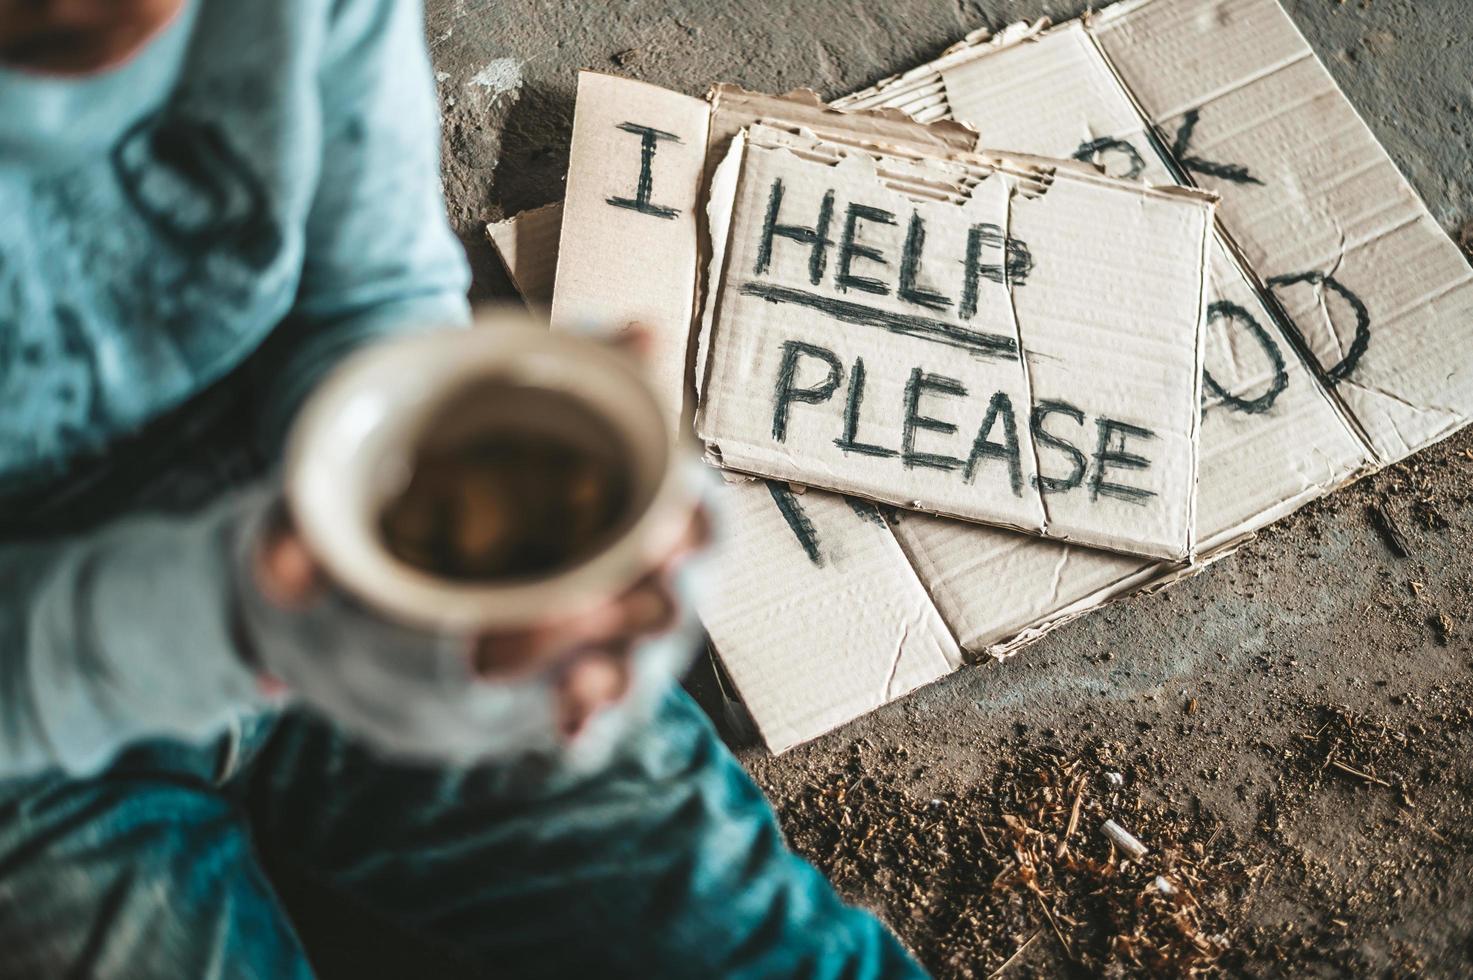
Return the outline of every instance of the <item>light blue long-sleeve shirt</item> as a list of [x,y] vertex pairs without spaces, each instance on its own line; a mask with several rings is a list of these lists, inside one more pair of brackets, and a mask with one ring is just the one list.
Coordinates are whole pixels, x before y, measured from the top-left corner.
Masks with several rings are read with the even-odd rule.
[[[126,66],[96,78],[63,80],[0,72],[0,525],[0,777],[57,765],[79,772],[97,767],[127,741],[147,735],[203,736],[257,701],[256,685],[237,652],[230,602],[233,539],[242,506],[231,498],[197,509],[252,465],[221,462],[275,444],[306,390],[344,352],[380,334],[466,320],[467,264],[445,218],[438,168],[435,97],[423,37],[421,5],[413,0],[190,0],[176,20]],[[215,433],[228,430],[240,439],[225,447]]]

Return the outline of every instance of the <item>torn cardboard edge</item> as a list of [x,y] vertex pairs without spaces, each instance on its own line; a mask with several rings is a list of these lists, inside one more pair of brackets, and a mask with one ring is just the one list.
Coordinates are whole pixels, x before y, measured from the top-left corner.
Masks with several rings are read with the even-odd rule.
[[1043,34],[1054,24],[1047,16],[1031,21],[1014,22],[995,34],[987,27],[975,29],[944,49],[937,58],[884,78],[868,88],[838,98],[828,104],[831,108],[858,112],[896,111],[918,122],[931,123],[952,120],[940,73],[944,68],[970,60],[982,52],[1007,47]]
[[[881,105],[913,112],[925,119],[951,116],[949,101],[967,65],[1003,60],[1006,56],[998,54],[999,47],[1019,49],[1048,47],[1060,35],[1070,31],[1084,33],[1080,22],[1072,22],[1053,31],[1029,31],[1032,41],[1010,46],[961,45],[929,65],[919,67],[885,82],[873,90],[839,101],[845,107],[865,107]],[[1300,490],[1241,518],[1238,524],[1226,527],[1211,539],[1204,531],[1204,546],[1208,549],[1229,545],[1267,523],[1295,509],[1306,501],[1345,484],[1372,470],[1377,464],[1369,451],[1359,461],[1346,454],[1338,466],[1329,458],[1323,475],[1306,481]],[[1271,30],[1286,27],[1285,33],[1298,51],[1298,61],[1313,66],[1320,75],[1324,73],[1291,23],[1274,4],[1246,3],[1214,3],[1213,22],[1237,20],[1242,23],[1253,21],[1270,25]],[[1201,6],[1171,5],[1157,1],[1112,8],[1096,17],[1112,24],[1126,14],[1147,17],[1154,11],[1164,11],[1184,21],[1201,15]],[[1153,142],[1165,153],[1173,143],[1190,142],[1190,112],[1172,136],[1158,123],[1148,123],[1144,111],[1136,107],[1137,127],[1148,130]],[[1193,169],[1227,174],[1223,179],[1249,180],[1250,176],[1231,166],[1216,163],[1209,159],[1195,158],[1188,161],[1189,167],[1178,164],[1178,172]],[[1344,409],[1344,399],[1332,396],[1327,389],[1323,395],[1334,407],[1364,451],[1367,445],[1362,429]],[[1376,165],[1392,172],[1394,168],[1364,126],[1357,126],[1356,133],[1365,144],[1375,149],[1368,155]],[[1432,292],[1437,295],[1460,288],[1467,274],[1461,263],[1454,271],[1451,285],[1434,287]],[[1011,142],[1005,138],[997,141],[1004,145],[1027,145],[1031,148],[1060,154],[1070,152],[1070,145],[1045,145]],[[1353,110],[1325,75],[1322,88],[1333,92],[1334,102],[1344,106],[1345,113],[1353,115]],[[1428,240],[1444,253],[1450,252],[1445,234],[1429,228]],[[995,134],[996,114],[972,116],[982,129]],[[1249,266],[1236,239],[1225,235],[1227,244],[1243,269]],[[1077,90],[1055,90],[1051,94],[1060,102],[1072,104],[1078,96]],[[1125,145],[1126,152],[1148,155],[1148,147]],[[1120,147],[1124,141],[1116,137],[1097,141]],[[1191,71],[1167,73],[1166,78],[1190,77]],[[1292,328],[1282,331],[1285,340],[1293,341],[1296,332]],[[1119,85],[1119,74],[1111,62],[1111,79]],[[1271,403],[1278,390],[1276,385],[1263,400]],[[1194,61],[1202,61],[1201,51],[1193,50]],[[1234,43],[1237,49],[1251,49],[1253,45]],[[1035,130],[1034,120],[1030,118],[1024,128]],[[1265,323],[1257,328],[1273,330],[1273,324]],[[1004,74],[1000,62],[994,76]],[[1452,429],[1445,425],[1439,432],[1444,435]],[[1285,358],[1292,369],[1295,358]],[[1419,361],[1428,361],[1424,352]],[[1209,482],[1204,474],[1204,490]],[[1010,64],[1016,69],[1016,57]],[[1406,186],[1398,177],[1398,186]],[[1251,187],[1259,182],[1253,177]],[[1138,105],[1132,95],[1132,105]]]
[[[728,651],[726,660],[733,665],[734,673],[738,676],[743,676],[744,672],[742,668],[745,663],[747,658],[736,654],[736,651],[740,649],[741,645],[739,642],[733,642],[724,644]],[[771,746],[776,750],[780,750],[786,747],[784,738],[778,735],[773,733],[772,726],[768,725],[768,739]],[[747,667],[746,676],[744,677],[743,686],[750,697],[754,690],[754,685],[760,686],[759,681],[753,679],[750,673],[750,665],[746,665]],[[817,729],[810,729],[803,736],[803,738],[811,737],[819,733],[823,728]],[[1081,172],[1088,172],[1083,165],[1078,165]],[[825,685],[824,692],[826,693],[832,685]],[[766,581],[758,584],[761,585],[767,585]],[[761,713],[760,707],[756,712]],[[852,703],[849,708],[854,708]],[[842,546],[842,540],[838,543]],[[840,619],[846,618],[840,615]],[[875,706],[871,703],[870,707]],[[842,716],[839,720],[843,720]]]
[[[909,155],[914,159],[973,150],[976,134],[961,125],[923,126],[892,113],[838,113],[821,105],[813,95],[764,96],[725,86],[714,89],[709,103],[639,83],[586,71],[579,76],[580,96],[569,173],[588,173],[593,165],[579,166],[585,158],[625,182],[620,188],[576,180],[570,182],[565,228],[574,225],[586,230],[565,243],[559,259],[560,272],[552,312],[553,329],[567,329],[613,303],[632,319],[642,319],[661,339],[655,374],[673,409],[688,418],[693,402],[686,396],[696,370],[677,324],[691,322],[690,311],[700,303],[701,278],[692,274],[685,287],[691,235],[700,249],[704,236],[690,196],[710,178],[712,154],[734,128],[762,119],[811,130],[825,138]],[[1180,532],[1136,549],[1134,532],[1090,537],[1087,522],[1069,514],[1060,533],[1072,533],[1070,522],[1081,525],[1090,542],[1179,560],[1191,554],[1190,500],[1170,519]],[[1167,499],[1189,498],[1193,482],[1188,466],[1168,470],[1188,492],[1167,495]],[[663,219],[660,235],[640,237],[634,222]],[[598,250],[592,242],[628,242],[641,240],[641,249]],[[1162,441],[1184,442],[1184,426],[1164,432]],[[1078,167],[1078,180],[1115,184]],[[648,267],[670,272],[652,281],[643,273]],[[1190,396],[1180,399],[1185,412],[1197,411]],[[674,368],[682,355],[686,361],[685,379]],[[611,166],[621,153],[627,162],[623,170]],[[697,160],[696,146],[706,147],[706,162]],[[655,122],[626,119],[642,112]],[[1133,461],[1137,455],[1122,451],[1113,456]],[[1015,525],[1037,527],[1037,522],[1014,521]],[[1047,173],[1051,174],[1065,164],[1053,163]],[[1150,193],[1131,186],[1130,194]],[[573,257],[568,250],[585,250]]]
[[[723,85],[711,89],[706,160],[700,183],[706,188],[732,135],[751,125],[769,124],[796,131],[808,131],[823,140],[866,151],[901,154],[913,161],[969,153],[976,149],[976,135],[970,128],[954,124],[922,126],[893,112],[839,113],[822,105],[811,92],[774,96],[749,92],[733,86]],[[1048,180],[1061,169],[1083,181],[1115,186],[1115,181],[1100,177],[1091,167],[1071,161],[1049,161],[1018,154],[1011,165],[1007,158],[974,156],[973,160],[1023,175],[1024,179]],[[1192,549],[1191,532],[1182,534],[1186,544],[1135,546],[1135,534],[1090,538],[1092,544],[1146,552],[1154,557],[1185,558]],[[692,280],[702,323],[707,323],[702,276]],[[706,361],[688,357],[687,379],[693,387]],[[619,103],[624,107],[638,103],[645,89],[630,89]],[[697,233],[704,260],[711,250],[709,238],[698,225]],[[650,170],[652,185],[665,180],[657,165]],[[915,502],[881,494],[869,494],[912,507]],[[1039,529],[1037,521],[1011,521],[1012,526]],[[1191,504],[1186,505],[1179,523],[1190,524]],[[1158,192],[1174,196],[1184,192],[1174,187]],[[597,76],[589,72],[579,84],[590,84]],[[687,172],[677,167],[671,172],[682,180]],[[1191,487],[1194,479],[1188,474],[1180,482]],[[606,78],[600,84],[618,85],[617,80]],[[707,354],[699,342],[691,350]],[[1131,193],[1152,193],[1133,186]],[[695,102],[684,96],[675,96],[687,104]],[[676,388],[673,377],[662,383]],[[694,403],[687,395],[682,395],[687,406]],[[795,479],[798,474],[784,474],[784,478]],[[569,288],[560,282],[559,293]],[[1196,412],[1194,403],[1184,410]],[[580,102],[580,115],[586,115]]]
[[[1251,331],[1262,336],[1279,365],[1280,375],[1260,397],[1236,396],[1220,390],[1213,397],[1214,406],[1203,441],[1204,467],[1199,500],[1199,522],[1205,505],[1207,517],[1201,533],[1204,563],[1237,546],[1257,529],[1370,470],[1363,442],[1351,442],[1352,430],[1338,411],[1332,414],[1314,407],[1322,400],[1333,408],[1335,403],[1307,381],[1293,350],[1275,353],[1265,330],[1274,331],[1274,323],[1239,290],[1215,305],[1234,311],[1225,321],[1243,320]],[[1060,85],[1057,64],[1047,71],[1040,67],[1048,50],[1057,50],[1070,32],[1083,34],[1078,21],[1049,33],[1034,25],[1018,45],[989,45],[980,50],[968,44],[956,46],[936,62],[893,77],[872,90],[840,101],[845,107],[882,105],[916,112],[924,118],[945,118],[951,111],[946,82],[955,83],[966,64],[997,64],[988,84],[974,83],[983,90],[1006,78],[1026,78],[1033,86],[1046,85],[1051,102],[1074,108],[1115,77],[1106,70],[1090,74],[1083,65]],[[1223,418],[1235,411],[1281,413],[1295,392],[1313,387],[1313,393],[1298,396],[1291,419],[1305,421],[1314,437],[1307,441],[1295,436],[1287,424],[1281,424],[1258,456],[1286,459],[1285,471],[1298,466],[1302,473],[1293,480],[1276,475],[1263,486],[1274,488],[1280,496],[1256,498],[1252,471],[1242,477],[1250,488],[1244,499],[1266,501],[1248,508],[1222,505],[1219,479],[1213,474],[1215,444],[1222,442]],[[1063,155],[1075,150],[1075,143],[1049,142],[1049,133],[1040,131],[1039,120],[1047,117],[1049,106],[1031,104],[1012,90],[999,94],[989,108],[1005,107],[974,118],[1002,145],[1017,146]],[[1103,587],[1084,587],[1078,603],[1087,608],[1117,588],[1128,591],[1142,577],[1126,576]],[[1133,147],[1117,136],[1097,141],[1133,155],[1139,170],[1149,161],[1151,147],[1142,142]],[[1008,108],[1015,108],[1017,124],[998,137],[998,124]],[[985,643],[996,653],[1014,649],[1016,644],[989,638]],[[1137,130],[1148,128],[1133,106],[1126,106]],[[1110,112],[1103,110],[1090,115],[1091,126]],[[1129,132],[1131,123],[1117,121],[1118,131]],[[1281,458],[1272,448],[1281,442],[1285,448]],[[1060,127],[1059,139],[1067,139],[1067,127]],[[968,637],[962,634],[963,644],[975,647]],[[1007,47],[1018,53],[997,54]],[[1255,459],[1247,469],[1263,466]]]
[[562,224],[563,203],[559,200],[486,225],[486,232],[513,286],[530,311],[542,318],[549,316],[552,303],[556,263],[544,261],[547,254],[556,255]]
[[[804,483],[911,509],[980,521],[1128,553],[1173,560],[1189,558],[1193,541],[1201,342],[1212,197],[1174,187],[1158,191],[1063,167],[962,152],[896,157],[862,139],[834,145],[798,128],[757,123],[714,171],[721,176],[744,156],[742,183],[755,183],[742,212],[743,253],[727,261],[729,215],[717,212],[736,198],[723,186],[707,206],[722,231],[705,279],[733,279],[724,296],[713,290],[696,346],[703,368],[697,430],[725,468]],[[973,443],[967,430],[957,457],[916,450],[912,477],[911,428],[917,378],[928,379],[933,367],[962,407],[968,390],[992,397]],[[1103,434],[1089,469],[1046,473],[1080,454],[1060,431],[1040,433],[1039,415],[1050,407],[1152,441],[1116,451]],[[797,245],[776,240],[789,213],[839,214],[851,200],[836,263],[825,257],[831,219],[820,219],[823,234]],[[884,226],[853,251],[866,257],[868,277],[845,284],[856,213]],[[961,255],[987,262],[976,230],[996,229],[997,280],[967,273]],[[935,268],[938,254],[964,272],[959,317]],[[831,383],[817,399],[795,377],[808,362],[826,361]],[[861,426],[874,438],[905,423],[904,452],[857,439]],[[1102,309],[1079,280],[1094,274],[1118,299]],[[1128,453],[1139,472],[1105,478],[1106,462]],[[891,275],[905,225],[899,287],[877,277]],[[730,321],[725,345],[710,342],[717,321]],[[1107,348],[1090,347],[1091,331],[1110,339]],[[1128,276],[1112,270],[1111,261],[1131,263]],[[921,419],[937,431],[956,427]],[[911,408],[897,412],[903,391]],[[819,410],[818,439],[809,437]],[[1102,375],[1111,386],[1091,389]]]

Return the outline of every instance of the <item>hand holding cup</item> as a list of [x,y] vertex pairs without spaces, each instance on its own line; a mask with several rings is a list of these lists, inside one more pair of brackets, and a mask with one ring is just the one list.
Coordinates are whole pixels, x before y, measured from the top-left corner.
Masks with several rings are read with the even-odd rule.
[[548,333],[504,312],[496,325],[390,341],[355,356],[311,398],[294,430],[288,452],[285,508],[266,524],[253,568],[261,594],[281,610],[305,610],[336,589],[385,621],[440,637],[460,637],[470,676],[486,684],[519,684],[535,678],[550,686],[556,727],[564,739],[574,738],[601,708],[623,697],[630,683],[634,650],[677,624],[681,600],[675,581],[680,564],[710,541],[709,523],[655,395],[644,382],[635,355],[646,339],[639,329],[626,330],[613,345]]

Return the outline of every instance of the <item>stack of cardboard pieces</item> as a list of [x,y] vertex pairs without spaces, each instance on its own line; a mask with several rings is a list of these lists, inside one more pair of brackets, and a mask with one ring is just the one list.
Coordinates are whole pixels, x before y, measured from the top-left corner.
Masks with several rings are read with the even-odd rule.
[[1058,624],[1135,590],[1167,584],[1201,568],[1298,506],[1450,435],[1473,415],[1473,275],[1275,0],[1133,0],[1055,28],[1041,22],[968,37],[937,59],[828,106],[806,94],[770,98],[719,85],[705,100],[590,72],[580,78],[566,201],[492,226],[491,235],[528,302],[550,305],[553,328],[639,319],[657,335],[653,370],[674,418],[732,475],[722,490],[733,533],[723,557],[724,585],[701,612],[720,662],[770,749],[781,752],[984,656],[1006,656]]

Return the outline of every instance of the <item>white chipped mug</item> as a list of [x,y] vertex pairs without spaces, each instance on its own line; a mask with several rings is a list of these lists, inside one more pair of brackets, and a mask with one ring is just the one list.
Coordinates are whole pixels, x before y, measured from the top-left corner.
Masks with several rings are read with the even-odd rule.
[[[380,342],[350,357],[317,388],[299,414],[288,441],[284,477],[285,500],[299,534],[335,584],[368,607],[392,620],[441,633],[488,633],[531,627],[573,616],[629,588],[685,535],[697,494],[675,448],[658,399],[632,356],[596,340],[552,333],[524,312],[498,307],[481,313],[474,329],[437,331]],[[412,479],[416,462],[427,447],[451,453],[486,434],[553,441],[596,455],[617,467],[624,489],[618,511],[590,549],[543,573],[483,579],[447,577],[396,555],[384,535],[384,511]]]

